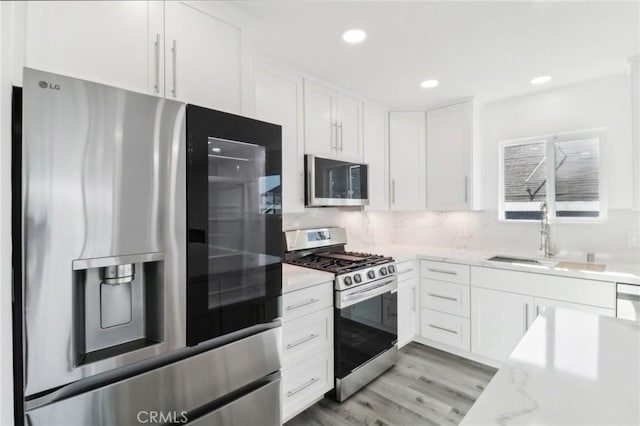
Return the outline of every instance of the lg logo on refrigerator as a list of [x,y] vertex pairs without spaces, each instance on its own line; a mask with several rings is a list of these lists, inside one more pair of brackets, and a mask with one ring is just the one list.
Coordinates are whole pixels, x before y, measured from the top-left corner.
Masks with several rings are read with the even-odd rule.
[[40,87],[44,89],[46,89],[48,88],[52,90],[56,90],[58,91],[60,90],[60,86],[56,84],[54,84],[44,81],[40,81],[39,84]]

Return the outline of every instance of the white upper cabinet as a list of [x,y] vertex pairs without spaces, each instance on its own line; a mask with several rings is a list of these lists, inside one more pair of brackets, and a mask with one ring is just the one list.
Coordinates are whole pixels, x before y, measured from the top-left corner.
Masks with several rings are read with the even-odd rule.
[[388,136],[388,114],[386,110],[369,103],[366,103],[364,107],[364,162],[368,164],[369,203],[367,210],[388,210],[389,206],[389,178],[388,157],[389,153]]
[[426,154],[425,125],[425,112],[390,112],[389,117],[389,134],[390,196],[391,210],[400,211],[424,210],[426,206],[426,181],[425,158]]
[[472,100],[457,104],[433,110],[427,112],[426,127],[427,152],[426,157],[427,189],[427,210],[454,211],[477,210],[481,208],[480,187],[481,183],[480,168],[480,148],[478,107]]
[[362,139],[362,101],[336,91],[311,81],[304,80],[304,138],[305,153],[309,154],[355,162],[362,161],[363,156]]
[[242,113],[242,95],[243,73],[242,67],[243,29],[239,24],[230,22],[223,17],[216,16],[215,1],[210,5],[194,2],[198,7],[188,3],[167,0],[165,4],[165,97],[210,108],[238,114]]
[[336,93],[329,89],[305,79],[304,84],[304,149],[305,153],[313,154],[328,157],[333,156],[337,149],[337,128],[335,116]]
[[25,2],[25,66],[42,70],[120,87],[138,92],[156,94],[156,83],[162,80],[162,29],[163,1],[43,1],[39,2]]
[[304,178],[302,132],[302,78],[300,78],[265,64],[258,64],[256,68],[255,80],[256,110],[256,118],[277,124],[282,125],[282,196],[284,213],[304,212]]

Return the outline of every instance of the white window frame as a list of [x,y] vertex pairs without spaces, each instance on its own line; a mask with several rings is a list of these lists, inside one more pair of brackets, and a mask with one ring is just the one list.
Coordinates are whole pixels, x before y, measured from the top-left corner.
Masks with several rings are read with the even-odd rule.
[[[607,221],[608,217],[607,171],[606,140],[606,128],[597,128],[578,131],[511,140],[499,142],[499,177],[498,181],[499,187],[498,214],[500,222],[517,223],[538,222],[538,220],[522,219],[505,219],[505,212],[504,173],[504,149],[510,146],[543,143],[546,155],[545,168],[547,178],[545,188],[545,200],[547,204],[549,222],[554,223],[602,223]],[[598,139],[598,146],[599,156],[598,160],[599,168],[599,217],[556,217],[555,184],[556,142],[590,139]],[[529,203],[521,203],[525,205]]]

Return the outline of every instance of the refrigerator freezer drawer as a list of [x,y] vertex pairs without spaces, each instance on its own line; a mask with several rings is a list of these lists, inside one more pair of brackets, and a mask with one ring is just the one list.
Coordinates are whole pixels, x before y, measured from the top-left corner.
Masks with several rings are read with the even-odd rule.
[[215,349],[121,381],[27,411],[25,423],[31,425],[77,425],[110,426],[141,423],[151,413],[162,413],[173,416],[179,420],[184,412],[189,413],[205,406],[243,387],[264,379],[281,368],[281,327],[276,327]]
[[238,425],[249,426],[277,426],[281,424],[280,401],[279,402],[280,390],[280,378],[263,386],[250,393],[196,419],[188,424],[198,426]]

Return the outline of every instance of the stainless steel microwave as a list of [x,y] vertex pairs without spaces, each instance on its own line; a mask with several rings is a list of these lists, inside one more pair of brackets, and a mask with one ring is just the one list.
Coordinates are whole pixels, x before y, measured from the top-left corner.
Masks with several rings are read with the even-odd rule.
[[305,164],[306,185],[305,196],[305,203],[307,207],[319,207],[364,206],[369,204],[368,195],[368,165],[366,164],[348,162],[311,155],[305,155]]

